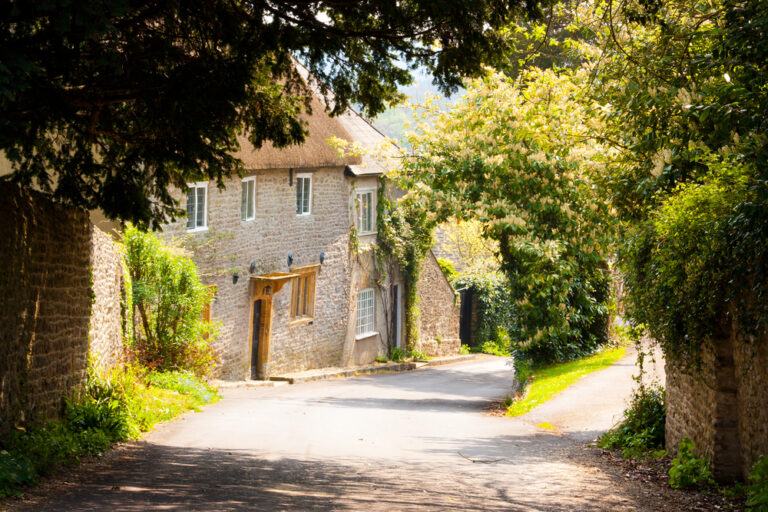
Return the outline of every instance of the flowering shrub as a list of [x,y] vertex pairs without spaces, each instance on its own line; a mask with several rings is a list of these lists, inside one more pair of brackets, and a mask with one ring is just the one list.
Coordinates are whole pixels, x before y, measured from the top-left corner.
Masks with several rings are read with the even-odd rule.
[[[482,235],[493,241],[499,252],[501,268],[508,278],[510,302],[514,303],[514,329],[508,330],[513,342],[513,353],[517,360],[540,364],[568,360],[591,352],[607,341],[609,286],[605,256],[611,226],[608,205],[593,182],[593,162],[608,153],[602,143],[585,137],[593,128],[590,102],[584,97],[588,78],[585,71],[559,72],[532,68],[516,81],[497,72],[466,84],[467,93],[448,113],[430,112],[432,122],[420,124],[421,132],[410,139],[414,154],[404,160],[401,173],[403,186],[419,199],[429,217],[438,221],[476,219],[483,225]],[[495,327],[487,336],[494,336]]]

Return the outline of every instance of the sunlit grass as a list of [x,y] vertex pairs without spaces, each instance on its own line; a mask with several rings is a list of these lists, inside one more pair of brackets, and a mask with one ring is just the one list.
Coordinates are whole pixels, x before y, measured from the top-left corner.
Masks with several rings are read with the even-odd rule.
[[585,375],[609,367],[626,354],[626,346],[615,348],[611,348],[579,360],[554,365],[534,370],[532,376],[532,381],[524,398],[508,407],[507,415],[512,417],[523,415],[539,405],[547,401],[557,394],[576,382]]

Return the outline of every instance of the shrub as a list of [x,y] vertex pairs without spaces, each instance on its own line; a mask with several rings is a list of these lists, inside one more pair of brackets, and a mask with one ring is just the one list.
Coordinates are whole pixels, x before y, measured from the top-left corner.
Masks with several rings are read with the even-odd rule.
[[[519,330],[517,324],[516,307],[511,297],[509,282],[503,274],[498,272],[480,275],[464,275],[455,281],[455,288],[466,288],[470,289],[476,302],[477,320],[473,334],[475,339],[484,341],[498,342],[505,341],[509,342],[509,336],[516,337]],[[499,337],[502,332],[508,336],[503,340]]]
[[426,354],[427,353],[422,352],[417,349],[413,349],[410,353],[411,357],[415,360],[420,361],[427,361],[432,358]]
[[664,449],[665,439],[665,424],[666,418],[665,395],[664,389],[659,386],[641,386],[634,394],[627,409],[625,409],[621,422],[600,438],[598,445],[606,449],[621,449],[624,458],[630,458],[644,456],[651,452]]
[[748,497],[746,504],[749,512],[763,512],[768,511],[768,457],[761,455],[751,468],[749,479],[751,484],[747,486]]
[[401,348],[392,346],[394,347],[390,347],[389,359],[395,362],[401,362],[405,359],[406,355],[404,351]]
[[465,344],[462,344],[460,347],[459,353],[462,354],[470,354],[470,349],[469,345]]
[[22,455],[16,454],[12,454],[4,450],[0,450],[0,498],[18,494],[20,487],[27,485],[33,485],[36,481],[36,474],[32,465],[28,459]]
[[510,356],[509,348],[509,344],[502,341],[501,342],[493,341],[484,341],[479,347],[479,352],[492,355],[501,356]]
[[703,487],[714,484],[709,462],[694,455],[695,446],[689,438],[685,437],[679,444],[679,455],[672,462],[672,466],[669,471],[669,483],[673,488],[682,489]]
[[127,263],[131,273],[133,305],[137,321],[132,348],[132,352],[141,364],[160,371],[187,370],[201,376],[209,374],[215,364],[213,351],[210,344],[218,334],[217,326],[202,319],[203,308],[212,300],[212,291],[201,282],[195,263],[177,248],[166,246],[155,234],[143,232],[129,225],[123,235]]

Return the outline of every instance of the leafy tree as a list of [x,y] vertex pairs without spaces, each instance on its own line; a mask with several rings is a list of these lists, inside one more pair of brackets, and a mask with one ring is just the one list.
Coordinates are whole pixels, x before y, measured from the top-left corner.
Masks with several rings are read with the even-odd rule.
[[483,63],[499,60],[506,45],[499,32],[513,15],[538,15],[537,0],[504,0],[306,1],[197,0],[148,2],[127,0],[7,1],[0,5],[0,147],[15,168],[13,178],[24,185],[35,185],[69,204],[102,209],[108,217],[130,220],[141,226],[157,225],[181,213],[167,189],[172,185],[186,188],[186,182],[212,178],[221,186],[225,177],[242,170],[242,163],[231,155],[238,147],[237,135],[242,131],[257,148],[270,141],[279,148],[302,141],[306,134],[300,115],[309,109],[309,89],[295,68],[294,57],[306,65],[324,94],[333,89],[332,108],[335,114],[356,102],[371,116],[383,110],[385,103],[399,98],[398,86],[409,82],[412,67],[426,67],[444,93],[457,89],[462,74],[478,74]]
[[467,94],[449,113],[437,115],[431,122],[422,124],[422,133],[410,139],[415,155],[404,162],[404,182],[425,201],[425,209],[438,219],[476,217],[485,227],[485,236],[497,241],[502,270],[507,274],[512,290],[512,299],[518,307],[519,337],[515,344],[517,362],[550,362],[582,355],[607,340],[608,279],[604,267],[606,205],[596,193],[589,164],[605,151],[603,146],[584,137],[593,129],[590,118],[585,115],[584,83],[586,72],[561,73],[530,68],[516,82],[498,73],[467,83]]
[[743,335],[764,333],[768,314],[768,205],[768,140],[765,135],[768,124],[768,51],[764,35],[768,29],[768,6],[767,2],[666,0],[602,6],[602,10],[584,11],[581,26],[587,28],[599,43],[585,51],[594,58],[595,96],[602,105],[594,111],[605,121],[604,135],[619,152],[606,170],[605,183],[622,222],[619,258],[626,277],[630,314],[647,326],[654,337],[660,341],[668,359],[694,365],[700,363],[701,347],[706,341],[729,335],[735,326]]
[[212,301],[212,291],[201,282],[195,263],[179,249],[167,246],[154,234],[145,232],[129,225],[123,235],[126,259],[131,278],[134,315],[136,326],[131,351],[141,364],[162,371],[189,370],[200,376],[205,376],[213,369],[215,362],[211,343],[218,334],[217,326],[202,318],[203,308]]
[[447,256],[457,268],[459,273],[463,275],[480,275],[493,273],[499,270],[498,245],[495,241],[483,235],[483,226],[478,220],[470,220],[460,221],[452,220],[437,227],[436,244]]

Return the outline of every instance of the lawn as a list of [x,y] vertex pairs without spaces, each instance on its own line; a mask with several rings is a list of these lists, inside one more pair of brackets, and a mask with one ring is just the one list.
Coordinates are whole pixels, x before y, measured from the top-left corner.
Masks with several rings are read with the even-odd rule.
[[626,353],[626,346],[611,348],[590,356],[574,361],[549,366],[534,370],[527,393],[523,399],[515,402],[508,407],[507,415],[512,417],[523,415],[539,405],[547,401],[557,394],[576,382],[584,376],[590,373],[607,368],[623,357]]

